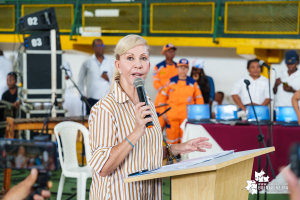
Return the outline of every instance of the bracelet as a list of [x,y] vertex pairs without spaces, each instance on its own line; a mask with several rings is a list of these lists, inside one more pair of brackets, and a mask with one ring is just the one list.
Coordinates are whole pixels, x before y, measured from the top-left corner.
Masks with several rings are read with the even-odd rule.
[[129,143],[133,148],[134,146],[125,136],[125,138]]
[[169,146],[167,143],[166,150],[166,158],[168,159],[170,156],[168,145]]
[[174,156],[171,151],[171,144],[168,144],[167,147],[168,152],[169,156],[169,157],[173,158]]

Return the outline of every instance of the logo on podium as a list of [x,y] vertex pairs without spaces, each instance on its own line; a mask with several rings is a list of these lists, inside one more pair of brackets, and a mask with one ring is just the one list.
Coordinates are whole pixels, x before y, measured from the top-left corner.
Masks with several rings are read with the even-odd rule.
[[265,173],[262,169],[259,173],[255,171],[255,180],[252,180],[246,181],[248,185],[245,187],[253,196],[253,194],[257,194],[258,190],[261,191],[265,189],[266,190],[270,192],[273,191],[278,191],[276,192],[283,191],[287,191],[288,189],[287,183],[279,183],[275,181],[273,183],[273,181],[269,183],[269,176],[265,176]]

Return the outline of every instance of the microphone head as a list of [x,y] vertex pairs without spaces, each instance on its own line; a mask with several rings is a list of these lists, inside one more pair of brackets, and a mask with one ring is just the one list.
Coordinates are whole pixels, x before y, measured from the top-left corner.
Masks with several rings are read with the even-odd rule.
[[262,66],[263,66],[265,62],[263,60],[259,60],[259,65]]
[[248,87],[250,85],[250,81],[247,79],[245,79],[244,82]]
[[144,86],[144,80],[141,78],[139,77],[135,79],[133,85],[134,83],[134,87],[136,88],[142,86]]

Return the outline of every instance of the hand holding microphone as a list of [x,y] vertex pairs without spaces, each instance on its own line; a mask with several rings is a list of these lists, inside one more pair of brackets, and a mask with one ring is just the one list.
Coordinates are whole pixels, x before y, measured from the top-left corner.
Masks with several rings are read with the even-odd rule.
[[135,108],[136,114],[136,127],[143,127],[146,125],[147,128],[152,128],[153,126],[153,118],[151,117],[152,111],[151,113],[151,108],[149,105],[148,101],[144,88],[144,80],[141,78],[136,78],[134,81],[134,86],[137,90],[138,96],[141,103],[137,104]]

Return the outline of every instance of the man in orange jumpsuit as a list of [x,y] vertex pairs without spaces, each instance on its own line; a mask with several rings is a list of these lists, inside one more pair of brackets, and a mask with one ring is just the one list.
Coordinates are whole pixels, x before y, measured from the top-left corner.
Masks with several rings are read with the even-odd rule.
[[[159,106],[159,100],[161,97],[161,92],[163,88],[170,79],[178,74],[176,67],[176,63],[172,60],[175,56],[175,52],[177,48],[172,44],[168,44],[163,47],[162,53],[166,58],[167,59],[157,64],[154,69],[153,79],[153,83],[154,87],[157,91],[158,92],[154,103],[156,107]],[[160,126],[161,124],[162,129],[166,126],[166,122],[164,121],[162,117],[160,117],[159,120]],[[160,107],[155,109],[158,115],[164,111],[165,111],[165,107]]]
[[189,69],[189,63],[187,59],[181,59],[177,64],[178,75],[170,79],[167,84],[162,91],[162,98],[160,98],[159,104],[168,104],[168,107],[172,107],[170,111],[163,115],[163,119],[166,121],[167,125],[166,133],[167,135],[167,143],[172,144],[180,143],[183,135],[183,131],[180,128],[181,123],[187,118],[187,105],[194,104],[204,104],[204,100],[202,94],[198,85],[196,81],[191,77],[187,76],[187,73]]

